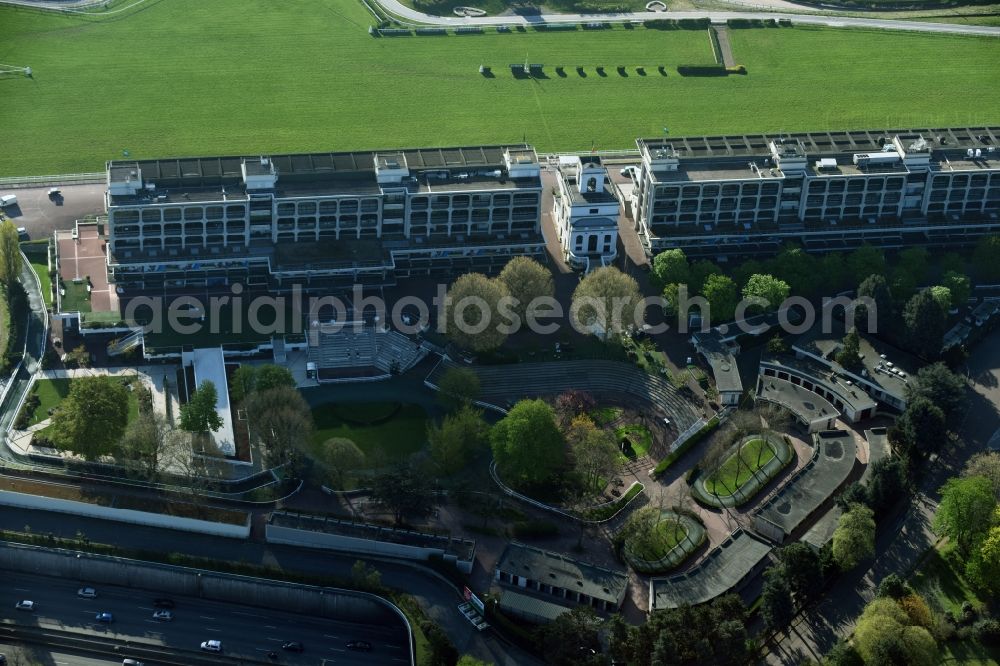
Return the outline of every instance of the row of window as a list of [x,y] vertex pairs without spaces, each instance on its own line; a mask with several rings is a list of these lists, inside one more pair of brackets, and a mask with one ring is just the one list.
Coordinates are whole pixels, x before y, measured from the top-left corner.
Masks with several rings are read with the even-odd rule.
[[184,220],[220,220],[224,218],[230,220],[246,219],[247,207],[240,205],[231,205],[229,206],[195,206],[183,207],[147,208],[140,210],[120,210],[112,211],[110,215],[112,224],[126,224],[142,222],[156,222],[165,221],[170,222]]
[[281,216],[297,215],[314,215],[318,213],[335,214],[340,213],[373,212],[379,211],[379,200],[375,198],[354,199],[353,198],[328,200],[293,202],[280,202],[277,206],[277,214]]
[[698,197],[751,195],[763,194],[776,195],[779,190],[779,183],[775,182],[762,183],[758,182],[745,182],[741,183],[713,184],[658,187],[655,192],[655,198]]

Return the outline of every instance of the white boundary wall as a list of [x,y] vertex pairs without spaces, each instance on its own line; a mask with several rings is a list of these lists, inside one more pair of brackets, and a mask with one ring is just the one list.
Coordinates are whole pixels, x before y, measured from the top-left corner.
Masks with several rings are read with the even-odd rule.
[[0,490],[0,505],[53,512],[113,521],[242,539],[248,538],[250,533],[250,522],[249,517],[244,525],[238,525],[125,509],[120,509],[73,501]]

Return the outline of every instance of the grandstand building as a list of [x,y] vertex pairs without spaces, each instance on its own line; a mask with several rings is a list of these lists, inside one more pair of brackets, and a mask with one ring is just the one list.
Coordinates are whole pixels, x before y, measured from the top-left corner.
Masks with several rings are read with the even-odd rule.
[[909,129],[645,139],[637,141],[642,160],[638,182],[631,201],[640,238],[649,253],[677,246],[691,255],[770,254],[792,239],[802,243],[807,250],[824,251],[851,248],[866,242],[890,248],[918,244],[929,246],[967,245],[1000,229],[1000,127]]
[[597,156],[565,156],[560,158],[558,169],[557,195],[554,199],[554,220],[564,259],[571,265],[586,271],[610,264],[617,256],[618,224],[621,203],[611,190],[607,171]]
[[472,270],[495,272],[513,255],[543,255],[545,246],[540,227],[542,185],[537,154],[529,145],[516,145],[342,153],[323,153],[273,156],[192,158],[108,162],[106,197],[109,275],[121,290],[214,286],[238,282],[282,290],[294,283],[317,290],[357,284],[387,285],[399,277],[450,274]]

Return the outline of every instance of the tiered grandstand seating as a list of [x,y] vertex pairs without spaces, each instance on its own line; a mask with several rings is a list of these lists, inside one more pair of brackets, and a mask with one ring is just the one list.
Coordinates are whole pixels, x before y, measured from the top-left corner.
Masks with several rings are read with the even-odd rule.
[[378,368],[388,372],[395,361],[398,365],[399,372],[404,372],[421,360],[426,353],[417,342],[396,331],[389,331],[376,335],[378,352],[375,363]]
[[355,331],[351,326],[345,326],[342,330],[335,332],[326,332],[318,331],[310,337],[309,360],[316,363],[321,370],[374,368],[385,373],[389,373],[395,364],[400,372],[404,372],[421,360],[426,354],[419,343],[396,331],[377,331],[373,328],[367,327],[360,331]]
[[[678,394],[677,390],[665,379],[645,372],[632,364],[622,362],[599,360],[574,360],[548,363],[525,363],[491,366],[469,366],[480,378],[481,388],[480,400],[501,407],[526,397],[557,395],[571,388],[584,390],[594,394],[619,393],[632,395],[655,405],[669,415],[678,429],[682,431],[691,426],[699,416],[688,399]],[[439,364],[427,380],[436,386],[443,372],[457,364],[446,361]]]
[[369,328],[358,331],[346,326],[344,329],[336,332],[325,332],[319,331],[310,336],[309,359],[323,369],[376,367],[377,347],[374,330]]

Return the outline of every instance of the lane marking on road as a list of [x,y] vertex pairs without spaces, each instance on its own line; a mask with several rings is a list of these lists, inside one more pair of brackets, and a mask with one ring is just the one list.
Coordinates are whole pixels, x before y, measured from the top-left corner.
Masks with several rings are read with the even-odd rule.
[[346,650],[345,649],[335,648],[331,647],[330,650],[338,652],[346,652]]
[[282,639],[270,637],[267,637],[266,640],[267,640],[275,642],[282,642]]
[[25,588],[13,588],[17,591],[26,592],[30,592],[30,590]]
[[277,629],[277,627],[275,626],[269,625],[265,625],[265,628],[272,629]]
[[150,611],[154,611],[154,608],[143,607],[141,606],[137,608],[141,609],[139,610]]
[[204,616],[200,616],[199,615],[200,619],[211,620],[215,620],[215,618],[214,617]]
[[205,631],[218,632],[222,631],[221,630],[212,628],[204,628]]
[[263,618],[268,616],[251,613],[236,611],[233,614],[249,617]]

